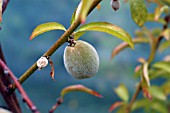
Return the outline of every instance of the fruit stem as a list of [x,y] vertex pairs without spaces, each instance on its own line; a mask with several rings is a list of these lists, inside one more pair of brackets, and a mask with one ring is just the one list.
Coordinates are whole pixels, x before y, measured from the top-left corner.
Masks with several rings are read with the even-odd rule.
[[73,37],[71,36],[69,36],[68,43],[69,43],[68,46],[73,47],[76,45],[76,42],[75,42]]

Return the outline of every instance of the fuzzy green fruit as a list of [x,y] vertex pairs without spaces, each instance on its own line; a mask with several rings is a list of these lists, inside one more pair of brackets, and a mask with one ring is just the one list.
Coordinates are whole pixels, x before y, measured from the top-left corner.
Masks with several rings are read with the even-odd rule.
[[88,43],[84,41],[79,40],[74,43],[76,43],[75,46],[68,46],[65,48],[64,55],[64,63],[65,67],[69,74],[76,78],[76,79],[80,79],[89,78],[96,74],[98,70],[99,66],[99,58],[97,53],[94,47]]

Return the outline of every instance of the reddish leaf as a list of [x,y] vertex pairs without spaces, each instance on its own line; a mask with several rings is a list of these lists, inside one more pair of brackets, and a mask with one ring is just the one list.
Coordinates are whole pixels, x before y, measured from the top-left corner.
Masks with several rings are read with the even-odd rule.
[[[112,59],[120,52],[126,48],[130,47],[128,43],[127,42],[123,42],[120,44],[112,51],[111,58]],[[147,43],[150,41],[146,38],[134,38],[133,40],[132,38],[132,43],[136,44],[141,43]]]
[[137,65],[135,68],[134,72],[138,72],[141,68],[141,65]]
[[97,92],[90,89],[82,85],[73,85],[71,86],[65,87],[61,92],[61,97],[63,98],[65,95],[66,94],[70,92],[77,91],[79,91],[87,93],[95,96],[101,98],[102,98],[104,97]]
[[143,95],[149,99],[150,100],[152,100],[152,97],[148,89],[149,88],[143,87],[142,90]]
[[109,108],[109,112],[111,112],[118,107],[124,104],[122,103],[124,102],[118,101],[120,102],[116,102],[110,106],[112,107]]

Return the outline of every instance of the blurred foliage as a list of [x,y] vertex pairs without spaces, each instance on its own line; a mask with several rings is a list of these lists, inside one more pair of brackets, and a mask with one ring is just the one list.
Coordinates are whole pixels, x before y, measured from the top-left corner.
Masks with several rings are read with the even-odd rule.
[[[165,56],[166,60],[164,59],[159,61],[155,61],[155,57],[157,56],[157,51],[163,52],[165,50],[169,47],[169,38],[170,34],[169,30],[170,16],[170,10],[169,3],[168,3],[164,1],[164,4],[158,1],[155,0],[147,1],[151,4],[157,4],[154,11],[151,14],[149,11],[148,15],[145,10],[148,10],[144,6],[144,1],[142,0],[141,1],[129,0],[131,5],[131,8],[132,18],[139,26],[143,25],[142,29],[137,31],[136,34],[135,38],[133,40],[134,44],[140,44],[145,43],[149,45],[150,47],[150,52],[147,59],[142,57],[138,60],[141,64],[136,67],[135,71],[135,75],[139,77],[140,81],[131,99],[128,104],[125,105],[123,104],[119,106],[119,110],[117,110],[117,113],[128,112],[126,113],[132,112],[138,109],[142,109],[144,111],[142,112],[147,112],[152,113],[150,112],[163,113],[169,113],[169,97],[170,93],[169,90],[170,86],[168,85],[170,76],[169,72],[170,64],[169,66],[170,61],[167,57],[170,55]],[[115,48],[112,53],[112,58],[114,57],[121,51],[128,47],[127,43],[122,43]],[[162,30],[157,27],[156,27],[151,30],[149,30],[147,25],[143,24],[148,21],[149,22],[158,22],[162,24]],[[163,81],[161,84],[157,85],[151,81],[158,80],[163,77]],[[139,93],[140,95],[140,91],[142,91],[144,97],[139,99],[138,98]],[[122,93],[117,93],[117,91],[114,92],[118,95],[118,96],[122,98],[122,94]],[[144,17],[149,18],[145,21],[143,21]],[[142,16],[139,14],[145,14],[145,17]],[[162,87],[164,86],[165,83],[167,87]],[[145,13],[142,13],[142,11],[145,11]],[[125,95],[127,95],[127,93],[123,93]],[[144,9],[139,9],[137,8],[142,8]],[[116,107],[112,109],[113,111]],[[122,86],[122,90],[124,89]],[[138,6],[140,7],[135,7]],[[116,101],[115,104],[117,103]],[[123,111],[121,110],[124,109]]]
[[[170,103],[169,98],[170,90],[170,83],[169,79],[170,75],[169,70],[169,63],[170,61],[168,56],[169,52],[169,40],[170,35],[169,25],[165,17],[168,17],[169,13],[169,2],[165,0],[147,0],[147,2],[136,0],[122,0],[120,9],[118,11],[114,12],[109,4],[110,1],[102,1],[100,11],[96,10],[87,18],[85,23],[100,21],[106,21],[119,26],[127,31],[133,37],[132,41],[135,45],[135,51],[127,50],[123,52],[121,51],[129,47],[128,43],[124,42],[119,45],[120,40],[114,39],[109,35],[92,32],[84,34],[78,34],[78,36],[94,45],[98,51],[100,58],[100,66],[98,74],[93,78],[81,81],[75,80],[68,75],[64,69],[62,57],[64,48],[63,46],[53,55],[52,59],[55,59],[56,83],[52,82],[50,77],[44,75],[49,75],[50,68],[48,67],[41,71],[34,73],[32,77],[23,85],[30,97],[40,110],[40,111],[45,112],[52,106],[51,103],[55,103],[55,99],[63,87],[78,83],[92,88],[96,90],[106,98],[99,100],[93,97],[90,97],[80,93],[68,95],[64,100],[70,100],[62,104],[57,110],[59,112],[67,112],[82,113],[91,112],[102,113],[108,111],[110,105],[115,102],[110,108],[110,112],[124,113],[130,105],[131,100],[130,96],[135,90],[135,84],[139,79],[142,84],[139,88],[143,91],[144,97],[140,95],[131,105],[130,112],[144,112],[148,113],[153,112],[168,113],[168,107]],[[54,0],[48,1],[50,0],[37,0],[35,1],[11,1],[6,11],[3,16],[2,30],[0,32],[0,38],[8,65],[18,77],[33,63],[37,60],[39,56],[43,53],[62,35],[63,31],[51,31],[42,35],[40,39],[38,38],[30,42],[28,39],[35,26],[39,25],[46,22],[58,22],[63,24],[67,28],[70,24],[70,19],[72,18],[72,24],[74,21],[72,14],[77,7],[80,0],[64,1]],[[24,113],[30,112],[22,104],[22,106]],[[112,61],[109,61],[111,50],[112,52],[112,57],[116,60]],[[144,59],[138,63],[135,59],[140,58]],[[135,79],[129,75],[133,75],[137,78]],[[132,22],[130,13],[132,17],[135,23]],[[51,29],[58,29],[56,26]],[[112,90],[114,86],[114,95]],[[142,28],[137,27],[142,25]],[[115,58],[116,54],[119,56]],[[126,3],[123,1],[129,1]],[[149,51],[149,46],[150,48],[150,54]]]

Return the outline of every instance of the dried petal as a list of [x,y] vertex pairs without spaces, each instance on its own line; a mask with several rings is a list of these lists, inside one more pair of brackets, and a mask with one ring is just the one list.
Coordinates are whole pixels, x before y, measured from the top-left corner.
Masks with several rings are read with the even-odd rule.
[[41,57],[37,62],[37,66],[39,69],[39,70],[47,66],[48,64],[48,59],[45,57]]

